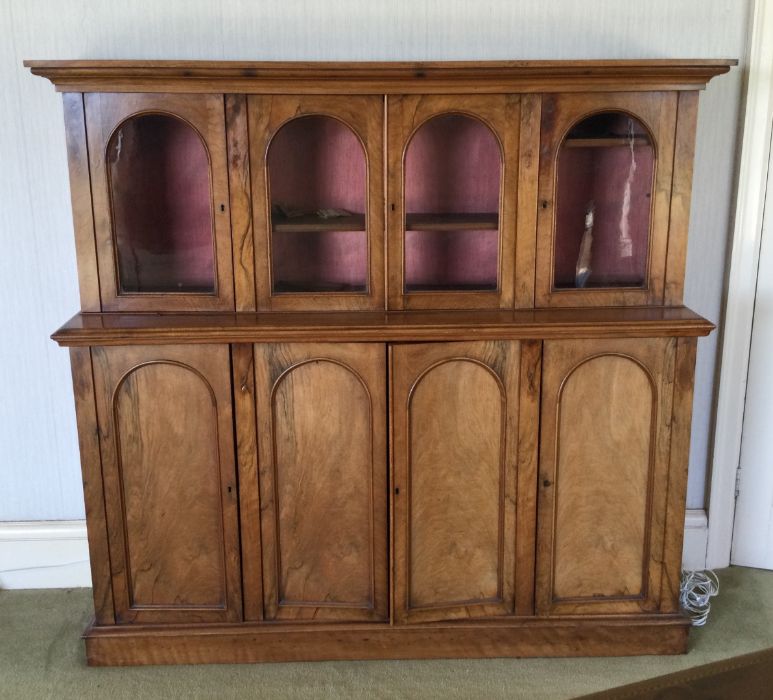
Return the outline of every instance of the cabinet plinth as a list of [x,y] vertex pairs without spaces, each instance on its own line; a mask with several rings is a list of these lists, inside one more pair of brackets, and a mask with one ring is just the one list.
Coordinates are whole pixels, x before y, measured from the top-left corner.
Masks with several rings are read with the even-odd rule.
[[714,326],[681,304],[698,91],[735,61],[645,61],[386,63],[304,63],[33,61],[25,64],[63,90],[82,310],[52,336],[71,351],[96,615],[84,636],[91,665],[313,660],[684,653],[689,623],[677,610],[696,342]]

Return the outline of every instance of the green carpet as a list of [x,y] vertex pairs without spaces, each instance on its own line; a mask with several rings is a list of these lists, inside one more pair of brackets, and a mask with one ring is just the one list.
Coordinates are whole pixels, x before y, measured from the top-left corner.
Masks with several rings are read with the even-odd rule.
[[773,572],[735,568],[720,571],[721,593],[714,601],[708,626],[692,630],[689,655],[684,656],[575,659],[518,659],[419,661],[326,662],[282,664],[116,668],[86,668],[81,633],[90,615],[90,590],[0,591],[0,698],[12,700],[31,698],[73,699],[210,698],[438,698],[444,700],[459,698],[570,698],[773,646]]

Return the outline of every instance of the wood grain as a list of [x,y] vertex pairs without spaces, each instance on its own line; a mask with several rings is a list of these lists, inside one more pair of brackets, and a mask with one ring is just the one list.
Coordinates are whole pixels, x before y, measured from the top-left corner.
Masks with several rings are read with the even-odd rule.
[[[100,284],[103,310],[120,311],[232,311],[234,306],[233,271],[225,119],[222,95],[145,94],[86,94],[85,103]],[[105,157],[106,148],[115,129],[132,114],[158,112],[173,115],[192,125],[204,141],[210,160],[211,172],[213,231],[215,250],[216,294],[179,293],[149,294],[120,294],[118,282],[109,185]]]
[[256,311],[256,295],[251,183],[249,149],[249,138],[247,118],[247,100],[244,95],[226,94],[225,99],[225,113],[231,224],[231,241],[233,257],[234,305],[237,312]]
[[[654,92],[645,94],[620,92],[612,94],[578,94],[548,96],[543,99],[539,184],[539,196],[535,302],[537,306],[609,306],[662,304],[669,225],[669,217],[677,94],[672,92]],[[647,278],[643,289],[555,289],[553,283],[556,207],[556,167],[558,155],[564,137],[572,125],[591,114],[603,111],[621,111],[632,115],[646,126],[651,133],[656,153],[656,160],[652,200]]]
[[681,92],[678,99],[677,118],[674,151],[674,163],[672,184],[667,263],[665,275],[664,305],[680,305],[683,300],[684,279],[686,267],[687,244],[692,186],[694,154],[698,107],[698,93]]
[[64,93],[63,103],[73,224],[75,240],[81,308],[85,312],[100,312],[101,308],[98,267],[92,206],[92,197],[83,95],[79,93]]
[[117,622],[194,622],[233,621],[241,619],[241,596],[236,491],[228,350],[226,346],[169,346],[162,348],[94,348],[93,352],[95,383],[100,431],[115,611]]
[[659,603],[663,545],[663,524],[671,410],[674,339],[633,340],[548,341],[544,344],[541,437],[538,573],[538,612],[544,614],[579,614],[656,610]]
[[685,307],[653,308],[598,308],[503,311],[479,310],[366,313],[276,313],[225,315],[201,314],[156,315],[140,314],[78,314],[51,336],[59,343],[67,346],[142,343],[207,342],[221,343],[313,341],[438,341],[629,337],[706,336],[715,326]]
[[258,454],[255,379],[253,346],[249,344],[231,345],[231,351],[236,450],[238,481],[240,529],[240,541],[244,620],[262,620],[263,616],[262,553],[260,522],[260,507],[258,477]]
[[[462,96],[428,95],[388,97],[387,104],[387,270],[388,304],[389,309],[461,308],[512,308],[513,304],[516,211],[518,183],[518,158],[520,98],[516,95],[466,95]],[[404,180],[404,157],[411,138],[419,127],[435,116],[449,113],[460,113],[480,120],[493,131],[499,142],[502,154],[498,219],[499,224],[498,289],[494,291],[405,293],[404,262],[405,221]]]
[[[383,98],[378,96],[349,96],[344,100],[337,96],[324,95],[303,97],[253,96],[248,98],[255,243],[255,267],[258,310],[303,311],[359,310],[384,308],[384,151]],[[326,115],[339,119],[356,134],[362,143],[367,161],[367,212],[366,221],[368,241],[368,292],[362,293],[272,294],[271,245],[271,216],[266,159],[271,140],[283,124],[294,118],[316,114]]]
[[392,404],[394,453],[395,547],[395,615],[398,623],[512,614],[514,609],[515,508],[520,350],[515,342],[398,345],[393,348]]
[[649,654],[681,654],[687,651],[688,620],[675,615],[629,615],[616,618],[600,617],[583,620],[542,618],[457,624],[392,626],[368,624],[346,627],[329,625],[281,627],[277,625],[211,625],[206,628],[168,629],[93,627],[86,632],[87,661],[91,666],[114,665],[205,663],[240,663],[292,661],[366,659],[531,657],[548,656],[623,656]]
[[78,433],[90,559],[95,616],[96,624],[113,624],[115,620],[113,597],[111,586],[109,547],[106,520],[102,473],[102,465],[99,444],[99,433],[90,349],[86,348],[70,348],[70,356]]
[[382,344],[303,344],[279,345],[262,344],[255,346],[260,460],[260,493],[263,539],[264,604],[266,618],[282,620],[381,620],[387,618],[386,413],[386,351]]
[[738,61],[722,59],[657,59],[647,60],[383,62],[242,62],[206,61],[24,61],[33,74],[49,78],[58,90],[135,92],[146,90],[186,92],[210,92],[214,89],[226,92],[303,94],[444,93],[470,93],[472,80],[475,92],[544,92],[702,89],[711,78],[727,72]]

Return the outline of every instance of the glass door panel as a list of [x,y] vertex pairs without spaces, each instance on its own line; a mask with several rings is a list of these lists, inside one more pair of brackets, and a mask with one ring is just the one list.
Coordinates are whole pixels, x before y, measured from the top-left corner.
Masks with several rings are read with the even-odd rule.
[[214,240],[209,158],[202,139],[189,124],[173,116],[161,114],[145,114],[127,119],[114,131],[107,148],[108,177],[111,196],[113,226],[118,272],[119,294],[179,292],[213,294],[215,290]]
[[655,154],[650,135],[640,121],[624,113],[605,112],[586,118],[570,129],[559,151],[557,163],[555,245],[553,284],[556,289],[615,287],[641,287],[645,286],[648,258]]
[[462,114],[451,113],[436,116],[421,125],[409,142],[405,157],[405,200],[404,289],[406,293],[428,291],[494,291],[498,288],[499,252],[499,209],[502,157],[500,145],[492,130],[478,119]]
[[327,116],[314,115],[297,118],[283,125],[271,141],[267,158],[270,200],[272,293],[366,292],[368,285],[368,248],[366,219],[367,197],[367,167],[364,149],[357,135],[340,120]]

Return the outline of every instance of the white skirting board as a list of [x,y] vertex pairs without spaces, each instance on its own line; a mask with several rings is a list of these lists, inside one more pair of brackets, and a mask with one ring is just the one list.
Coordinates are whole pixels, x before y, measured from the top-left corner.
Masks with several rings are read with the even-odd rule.
[[87,537],[85,520],[69,521],[0,522],[0,589],[59,588],[90,587],[91,583]]
[[[0,589],[70,588],[91,586],[86,529],[85,521],[33,521],[29,522],[0,522]],[[707,537],[707,521],[706,512],[702,510],[688,510],[686,515],[683,565],[685,569],[705,569]]]

